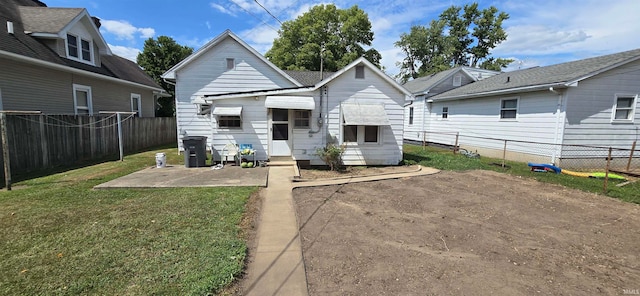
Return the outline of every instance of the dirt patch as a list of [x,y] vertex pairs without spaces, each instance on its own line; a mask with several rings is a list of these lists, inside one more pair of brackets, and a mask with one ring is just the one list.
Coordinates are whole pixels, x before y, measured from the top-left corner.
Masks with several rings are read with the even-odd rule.
[[310,295],[532,295],[582,295],[601,294],[617,295],[640,290],[640,206],[567,188],[489,171],[446,172],[433,175],[364,183],[294,189],[294,201],[300,227],[304,259]]
[[373,166],[369,167],[363,166],[350,166],[340,171],[331,171],[327,168],[300,169],[300,174],[302,179],[316,179],[335,178],[357,176],[364,176],[408,172],[415,171],[420,168],[416,164],[411,166]]

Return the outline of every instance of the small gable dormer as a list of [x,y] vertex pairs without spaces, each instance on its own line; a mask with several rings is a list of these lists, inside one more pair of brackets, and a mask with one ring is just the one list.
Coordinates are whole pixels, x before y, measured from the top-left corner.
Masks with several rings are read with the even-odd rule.
[[99,20],[91,17],[85,8],[60,8],[38,7],[19,7],[20,14],[24,27],[25,33],[40,40],[62,57],[79,62],[98,67],[101,67],[100,55],[112,55],[111,51],[99,31]]

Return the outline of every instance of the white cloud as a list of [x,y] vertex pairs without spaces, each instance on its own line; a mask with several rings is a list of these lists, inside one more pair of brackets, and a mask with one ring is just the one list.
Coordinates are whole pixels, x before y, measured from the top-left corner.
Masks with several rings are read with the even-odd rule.
[[537,54],[554,53],[565,50],[575,43],[583,43],[588,39],[592,37],[582,30],[564,31],[549,27],[536,25],[530,26],[518,26],[507,28],[508,37],[506,41],[499,45],[495,51],[496,53],[527,54]]
[[141,38],[146,39],[155,36],[155,30],[152,28],[139,28],[134,26],[127,21],[121,20],[101,20],[102,27],[101,28],[104,32],[115,35],[117,39],[122,40],[130,40],[134,39],[137,34]]
[[260,53],[265,54],[272,46],[274,39],[278,37],[278,33],[270,27],[266,25],[262,25],[249,30],[243,31],[238,34],[239,37],[244,40]]
[[138,54],[141,52],[139,49],[135,48],[116,45],[108,44],[111,50],[114,54],[130,60],[134,62],[136,62]]
[[211,4],[210,2],[210,6],[216,10],[222,13],[227,14],[232,16],[236,16],[236,13],[229,8],[226,7],[216,3],[212,2]]

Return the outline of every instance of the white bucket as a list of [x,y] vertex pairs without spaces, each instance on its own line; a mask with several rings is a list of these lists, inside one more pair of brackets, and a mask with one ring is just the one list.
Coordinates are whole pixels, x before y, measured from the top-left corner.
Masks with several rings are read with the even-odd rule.
[[164,153],[156,153],[156,167],[159,168],[164,168],[166,165],[166,154]]

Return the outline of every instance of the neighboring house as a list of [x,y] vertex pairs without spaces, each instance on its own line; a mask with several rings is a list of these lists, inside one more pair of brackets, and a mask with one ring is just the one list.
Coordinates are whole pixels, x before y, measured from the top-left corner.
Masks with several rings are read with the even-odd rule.
[[549,66],[533,68],[504,73],[442,93],[430,98],[427,129],[430,142],[452,144],[451,136],[438,134],[434,132],[458,132],[461,138],[465,136],[464,148],[477,150],[484,155],[502,157],[504,142],[485,139],[490,138],[556,144],[546,145],[522,143],[508,146],[507,157],[516,160],[568,164],[578,158],[593,158],[600,162],[597,166],[601,166],[606,157],[605,148],[586,155],[583,149],[566,145],[590,145],[629,149],[640,134],[640,114],[638,104],[640,89],[640,49],[629,51]]
[[[345,165],[397,165],[402,159],[403,105],[409,92],[365,59],[361,57],[339,71],[321,80],[319,72],[285,72],[274,65],[230,31],[226,31],[165,73],[162,77],[176,83],[176,109],[179,138],[186,136],[207,136],[207,146],[212,148],[216,160],[226,144],[251,144],[256,151],[257,160],[266,160],[275,157],[283,157],[318,165],[323,164],[316,154],[316,150],[332,143],[346,147],[343,157]],[[177,145],[183,150],[180,139]]]
[[405,105],[404,136],[404,140],[419,141],[423,141],[424,131],[429,131],[429,122],[428,118],[430,111],[428,102],[430,98],[438,94],[499,74],[501,72],[468,67],[460,66],[448,70],[415,79],[407,82],[403,86],[413,94],[414,100]]
[[116,111],[137,112],[140,117],[155,117],[155,100],[166,93],[136,64],[112,53],[99,31],[100,21],[96,18],[92,18],[84,8],[50,8],[41,2],[33,0],[6,0],[0,6],[0,77],[0,109],[14,111],[41,111],[47,114],[96,114],[102,111]]

